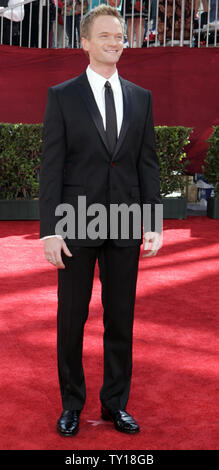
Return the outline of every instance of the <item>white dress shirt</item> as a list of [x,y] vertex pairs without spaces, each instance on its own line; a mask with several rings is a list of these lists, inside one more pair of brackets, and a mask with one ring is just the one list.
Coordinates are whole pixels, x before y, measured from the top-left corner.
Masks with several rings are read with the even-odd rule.
[[110,82],[113,92],[116,112],[118,137],[120,132],[123,118],[123,98],[121,84],[119,79],[117,69],[111,77],[107,79],[101,75],[92,70],[89,64],[86,70],[88,80],[91,87],[97,104],[103,120],[104,129],[106,129],[106,124],[105,101],[105,82],[108,81]]
[[[107,79],[101,75],[92,70],[89,64],[86,70],[87,77],[95,98],[98,107],[103,120],[104,129],[106,129],[106,123],[105,100],[105,82],[108,81],[110,82],[113,92],[116,112],[117,122],[117,129],[118,137],[120,132],[123,118],[123,98],[121,84],[119,79],[117,69],[111,77]],[[63,238],[59,235],[51,235],[39,239],[42,240],[56,236],[59,238]]]

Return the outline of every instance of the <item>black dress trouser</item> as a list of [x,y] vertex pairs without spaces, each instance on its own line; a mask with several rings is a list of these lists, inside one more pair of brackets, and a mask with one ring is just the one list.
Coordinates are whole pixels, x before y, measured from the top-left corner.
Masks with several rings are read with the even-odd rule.
[[88,316],[89,304],[91,297],[95,265],[98,258],[102,294],[104,333],[103,341],[104,349],[104,367],[103,384],[100,391],[100,400],[103,406],[110,410],[117,409],[125,409],[129,397],[132,369],[132,342],[135,298],[140,246],[118,247],[113,241],[108,239],[101,245],[97,247],[80,247],[68,246],[73,257],[67,257],[62,250],[62,258],[66,269],[58,269],[58,299],[57,332],[58,367],[59,379],[63,408],[82,410],[86,397],[86,390],[82,359],[84,326]]

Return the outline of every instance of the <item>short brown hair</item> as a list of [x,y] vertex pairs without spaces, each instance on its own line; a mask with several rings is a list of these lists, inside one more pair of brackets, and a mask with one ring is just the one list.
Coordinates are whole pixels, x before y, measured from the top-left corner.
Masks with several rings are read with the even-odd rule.
[[85,14],[81,20],[80,25],[80,33],[81,37],[86,37],[84,38],[89,39],[90,35],[90,30],[93,23],[95,19],[96,18],[100,16],[112,16],[116,17],[119,21],[122,27],[123,32],[124,30],[124,21],[122,17],[116,8],[110,6],[108,5],[102,4],[94,8]]

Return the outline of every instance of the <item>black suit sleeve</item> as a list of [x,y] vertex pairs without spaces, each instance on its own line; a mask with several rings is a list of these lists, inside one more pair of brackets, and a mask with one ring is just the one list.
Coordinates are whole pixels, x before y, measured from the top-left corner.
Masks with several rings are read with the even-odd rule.
[[55,235],[55,227],[59,218],[55,216],[55,210],[57,206],[61,201],[63,182],[64,167],[66,155],[66,144],[64,120],[62,114],[57,95],[51,87],[48,91],[46,111],[45,111],[43,127],[43,148],[40,169],[40,238],[49,235]]
[[[140,155],[138,167],[138,171],[141,191],[141,198],[143,204],[151,204],[151,231],[155,231],[155,204],[162,204],[162,200],[160,194],[160,185],[159,162],[158,157],[156,153],[156,148],[155,135],[153,114],[152,103],[152,95],[150,91],[151,90],[147,90],[147,95],[148,100],[147,113],[145,123],[144,132]],[[158,231],[161,233],[161,230]]]

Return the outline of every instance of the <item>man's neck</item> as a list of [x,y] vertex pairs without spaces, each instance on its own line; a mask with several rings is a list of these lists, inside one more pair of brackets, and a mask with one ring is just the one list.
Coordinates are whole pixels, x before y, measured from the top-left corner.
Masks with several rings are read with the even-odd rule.
[[95,72],[107,79],[111,77],[116,71],[116,64],[111,65],[107,66],[100,66],[92,63],[92,65],[90,62],[90,68]]

